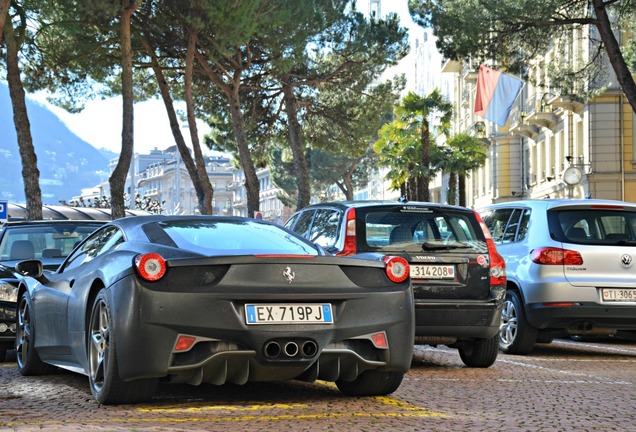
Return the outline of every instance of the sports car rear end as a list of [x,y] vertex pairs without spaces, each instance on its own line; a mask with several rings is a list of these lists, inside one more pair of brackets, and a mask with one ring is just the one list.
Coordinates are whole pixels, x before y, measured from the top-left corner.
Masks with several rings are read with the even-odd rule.
[[165,277],[156,282],[146,282],[132,273],[111,288],[114,303],[120,305],[113,327],[118,341],[120,375],[124,380],[167,376],[172,381],[197,385],[205,382],[217,384],[294,379],[340,381],[352,381],[367,370],[389,371],[404,373],[410,368],[414,333],[413,302],[408,280],[397,284],[390,282],[386,275],[384,263],[333,257],[284,257],[263,255],[254,256],[169,260]]
[[333,381],[343,393],[353,395],[383,395],[397,390],[412,361],[414,330],[414,308],[408,263],[403,257],[370,254],[364,258],[330,256],[313,243],[277,225],[238,217],[172,216],[130,217],[111,222],[87,237],[55,272],[45,272],[39,260],[26,260],[17,265],[26,282],[20,285],[16,350],[19,370],[26,376],[47,373],[55,366],[86,374],[95,399],[102,404],[134,403],[150,399],[159,380],[197,385],[297,379]]

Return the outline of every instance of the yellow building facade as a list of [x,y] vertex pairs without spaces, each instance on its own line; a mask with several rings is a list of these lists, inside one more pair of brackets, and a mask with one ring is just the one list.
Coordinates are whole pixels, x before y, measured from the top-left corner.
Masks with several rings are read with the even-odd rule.
[[452,76],[453,85],[449,97],[454,106],[453,130],[457,132],[470,131],[488,144],[488,159],[483,167],[469,174],[467,181],[467,205],[476,208],[493,203],[521,199],[567,198],[594,198],[620,200],[636,202],[636,166],[634,126],[636,117],[619,86],[608,63],[607,77],[601,82],[587,83],[587,89],[598,86],[598,95],[586,101],[570,89],[564,89],[557,83],[550,82],[547,72],[550,64],[558,56],[576,59],[585,57],[591,49],[580,30],[572,38],[570,47],[555,49],[528,65],[528,79],[514,105],[505,128],[474,115],[474,107],[478,65],[468,62],[446,62],[442,71]]

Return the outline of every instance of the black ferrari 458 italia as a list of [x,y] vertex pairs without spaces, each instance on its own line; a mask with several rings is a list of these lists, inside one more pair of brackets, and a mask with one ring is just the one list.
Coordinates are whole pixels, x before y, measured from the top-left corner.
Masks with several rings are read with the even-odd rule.
[[38,259],[18,262],[17,269],[25,276],[19,284],[16,348],[18,367],[23,375],[45,374],[55,366],[87,375],[94,398],[103,405],[149,401],[159,380],[180,383],[244,384],[251,381],[320,380],[333,381],[343,393],[351,395],[382,395],[396,391],[411,364],[414,336],[413,299],[407,262],[403,258],[371,254],[363,259],[329,256],[318,246],[277,225],[246,218],[206,216],[155,216],[127,217],[107,223],[84,240],[55,271],[45,270]]

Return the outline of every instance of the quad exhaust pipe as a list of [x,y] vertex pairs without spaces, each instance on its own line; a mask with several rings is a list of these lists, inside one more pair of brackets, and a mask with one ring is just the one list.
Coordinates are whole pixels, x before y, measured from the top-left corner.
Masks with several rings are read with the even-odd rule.
[[308,340],[271,340],[265,343],[263,347],[263,352],[266,358],[271,359],[281,359],[283,360],[290,359],[313,358],[318,352],[318,346],[315,341],[307,339]]

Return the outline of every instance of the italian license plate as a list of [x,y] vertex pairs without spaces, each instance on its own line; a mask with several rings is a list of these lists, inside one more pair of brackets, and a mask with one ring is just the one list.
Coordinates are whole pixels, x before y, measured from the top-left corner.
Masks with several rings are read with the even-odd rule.
[[636,302],[636,289],[602,289],[602,300],[605,302]]
[[450,265],[410,265],[410,277],[413,279],[455,279],[455,270],[454,266]]
[[309,324],[318,324],[333,323],[333,317],[331,304],[245,304],[246,320],[246,324],[292,324],[296,323]]

